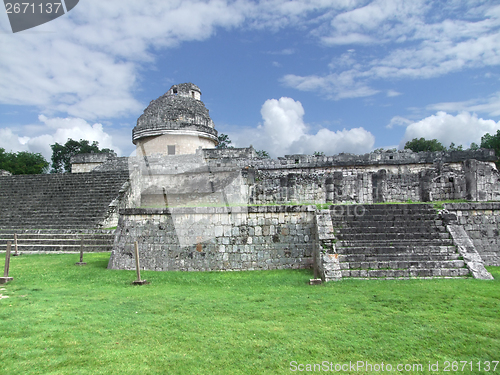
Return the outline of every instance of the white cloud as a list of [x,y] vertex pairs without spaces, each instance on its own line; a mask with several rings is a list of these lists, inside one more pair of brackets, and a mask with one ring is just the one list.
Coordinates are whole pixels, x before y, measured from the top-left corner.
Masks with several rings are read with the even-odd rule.
[[[364,0],[318,0],[298,1],[274,0],[257,2],[246,0],[226,1],[222,0],[150,1],[147,6],[134,0],[86,0],[65,16],[36,28],[36,32],[9,34],[6,14],[0,26],[5,32],[0,34],[1,50],[9,52],[0,54],[0,103],[38,106],[42,112],[52,115],[56,113],[93,120],[99,118],[110,118],[137,113],[144,107],[134,96],[141,65],[153,62],[155,50],[176,46],[185,41],[202,41],[212,36],[218,28],[252,27],[277,29],[287,26],[312,30],[311,34],[326,44],[341,44],[392,43],[396,48],[389,49],[385,57],[358,62],[350,51],[331,63],[329,73],[306,76],[291,73],[283,78],[283,84],[302,90],[314,90],[333,99],[353,98],[373,95],[380,91],[370,85],[376,79],[412,77],[417,78],[437,76],[469,67],[500,65],[500,7],[485,6],[474,8],[474,3],[463,4],[457,20],[457,4],[440,5],[424,0],[377,0],[368,2]],[[292,48],[285,48],[274,53],[289,55],[297,52]]]
[[291,74],[285,75],[281,81],[284,85],[304,91],[312,91],[325,96],[330,99],[337,100],[348,98],[354,98],[371,96],[379,92],[379,91],[370,87],[360,80],[356,80],[356,75],[360,73],[353,70],[337,73],[333,73],[323,77],[317,76],[316,75],[303,77]]
[[473,112],[486,113],[491,116],[500,116],[500,92],[498,92],[485,99],[476,99],[467,101],[457,102],[447,102],[434,104],[427,107],[427,109],[439,111],[457,112],[464,111]]
[[[331,0],[288,1],[280,0],[256,2],[248,0],[228,1],[224,0],[150,1],[146,5],[135,0],[87,0],[79,3],[77,7],[66,15],[29,31],[14,34],[10,33],[6,13],[0,21],[0,43],[4,52],[0,56],[0,103],[38,106],[40,111],[52,115],[60,113],[92,120],[117,117],[137,113],[144,107],[134,96],[140,70],[144,64],[154,62],[156,50],[174,47],[186,41],[202,41],[211,37],[218,28],[229,29],[247,24],[254,28],[268,28],[275,29],[288,25],[296,26],[306,20],[310,13],[331,10],[339,11],[352,8],[356,2],[352,0],[335,1]],[[295,54],[295,49],[287,48],[277,52],[282,55]]]
[[449,146],[452,141],[456,145],[462,145],[469,148],[471,141],[477,144],[481,144],[481,138],[485,133],[495,134],[500,128],[500,122],[493,121],[495,120],[478,118],[476,114],[472,114],[468,112],[463,112],[455,116],[449,114],[445,112],[441,111],[433,115],[413,123],[408,126],[399,146],[403,148],[406,142],[415,138],[437,139],[445,146]]
[[267,52],[268,54],[273,55],[291,55],[295,53],[296,53],[295,49],[291,48],[288,48],[277,51],[271,51]]
[[402,95],[401,93],[394,90],[388,90],[386,95],[388,96],[386,97],[394,97]]
[[287,86],[309,92],[312,86],[321,95],[335,100],[373,95],[380,91],[372,86],[376,80],[397,79],[422,79],[436,77],[468,69],[500,65],[500,7],[475,3],[459,4],[455,3],[442,5],[441,2],[394,0],[375,0],[362,7],[332,15],[330,25],[322,24],[311,33],[327,45],[350,45],[385,44],[385,48],[378,50],[386,55],[375,55],[370,52],[359,56],[353,61],[354,55],[349,55],[349,64],[341,64],[342,56],[335,62],[329,63],[329,72],[306,76],[291,74],[284,76],[282,82]]
[[[289,74],[281,79],[284,85],[336,100],[371,96],[381,91],[375,85],[376,80],[434,77],[470,68],[500,65],[500,7],[484,2],[445,2],[394,0],[273,0],[256,2],[248,0],[180,0],[140,2],[133,0],[86,0],[65,16],[36,28],[36,31],[10,34],[6,14],[0,15],[0,44],[5,52],[0,55],[0,103],[36,106],[51,119],[57,116],[85,119],[80,121],[93,121],[139,113],[144,107],[134,95],[141,78],[139,72],[147,64],[154,63],[156,51],[177,46],[186,41],[204,41],[221,28],[271,28],[295,27],[328,46],[347,49],[330,62],[326,72],[309,75]],[[282,121],[266,112],[262,129],[273,133],[273,124],[290,121],[295,132],[305,126],[299,140],[289,142],[282,147],[283,153],[298,150],[331,152],[312,148],[311,142],[323,142],[308,132],[300,115],[294,121],[290,114],[301,112],[292,102],[289,112],[283,107]],[[10,129],[2,130],[8,145],[19,148],[28,147],[46,151],[53,138],[69,133],[76,138],[80,133],[74,128],[64,128],[61,122],[61,128],[38,132],[36,136]],[[335,140],[345,140],[346,151],[364,150],[371,140],[372,134],[361,128],[334,132],[326,130],[321,135],[330,140],[337,153],[342,147]],[[492,116],[500,115],[500,100],[498,96],[486,102],[443,103],[435,110],[463,110],[488,113]],[[86,122],[85,129],[103,142],[110,132]],[[365,54],[342,45],[385,44],[383,48],[371,49]],[[285,48],[273,53],[288,56],[298,52],[296,48]],[[395,90],[383,90],[389,97],[399,95]],[[350,136],[355,134],[361,137],[359,147]],[[263,140],[262,145],[269,145],[269,140]]]
[[411,29],[413,21],[423,16],[429,7],[425,0],[415,0],[411,1],[399,0],[375,0],[363,6],[335,15],[330,22],[330,28],[317,30],[315,34],[320,37],[323,42],[328,45],[358,44],[375,43],[383,43],[392,40],[397,36],[407,35]]
[[344,53],[340,56],[333,59],[332,60],[328,66],[330,67],[328,68],[335,69],[341,67],[351,67],[356,64],[355,55],[355,50],[353,49],[349,49],[348,51]]
[[27,151],[27,146],[25,146],[25,139],[21,139],[17,134],[15,134],[11,128],[2,128],[0,131],[0,148],[2,148],[9,152]]
[[88,119],[111,118],[139,112],[144,106],[134,98],[133,92],[136,87],[138,69],[145,63],[153,61],[152,49],[174,46],[184,41],[209,39],[217,27],[231,27],[241,24],[252,5],[244,1],[229,3],[220,0],[204,1],[164,1],[148,2],[147,7],[141,2],[129,0],[113,0],[107,1],[89,0],[81,3],[66,16],[37,27],[35,32],[7,33],[6,24],[2,23],[5,33],[0,33],[0,43],[4,52],[0,56],[0,103],[38,106],[45,113],[61,113]]
[[274,99],[267,100],[262,107],[261,112],[264,123],[256,128],[245,129],[238,132],[229,132],[230,137],[238,147],[248,147],[248,139],[252,139],[254,148],[267,150],[272,157],[282,156],[288,154],[312,154],[316,151],[323,152],[327,155],[333,155],[341,152],[360,153],[370,152],[376,139],[371,133],[362,128],[345,129],[336,131],[332,131],[324,128],[319,130],[316,134],[311,134],[308,125],[304,123],[303,117],[305,113],[301,103],[290,98],[283,97],[278,100]]
[[36,153],[40,153],[48,160],[50,160],[52,153],[50,145],[56,143],[64,144],[70,138],[76,140],[84,139],[92,142],[97,140],[100,148],[109,148],[114,150],[120,156],[121,150],[113,141],[112,137],[104,129],[102,124],[98,123],[90,124],[85,120],[78,118],[48,118],[42,114],[39,117],[41,124],[36,124],[38,135],[30,137],[25,135],[19,134],[19,130],[14,131],[10,128],[6,128],[0,129],[0,147],[4,148],[8,151],[27,151]]
[[412,121],[400,116],[394,116],[388,125],[386,125],[386,128],[391,129],[396,125],[397,126],[407,126],[413,123],[413,121]]

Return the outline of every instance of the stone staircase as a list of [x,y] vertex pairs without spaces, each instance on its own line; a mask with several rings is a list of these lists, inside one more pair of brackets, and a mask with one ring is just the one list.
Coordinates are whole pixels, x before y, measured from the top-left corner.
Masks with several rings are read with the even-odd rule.
[[7,240],[12,242],[12,251],[14,251],[14,233],[18,236],[18,251],[22,253],[70,252],[80,252],[82,236],[84,252],[96,252],[111,251],[114,239],[114,230],[100,229],[101,224],[116,207],[111,203],[122,197],[124,193],[123,187],[129,178],[128,169],[83,173],[75,173],[36,175],[23,175],[0,177],[0,251],[6,251]]
[[17,233],[18,253],[45,253],[58,252],[69,253],[80,252],[81,245],[83,240],[83,252],[106,252],[112,250],[114,238],[114,230],[62,230],[46,229],[42,230],[26,229],[14,229],[0,229],[0,251],[6,251],[7,241],[12,242],[11,252],[15,252],[14,245],[14,233]]
[[121,195],[120,190],[129,177],[127,170],[111,171],[70,174],[21,175],[0,177],[0,228],[45,229],[73,229],[96,228],[108,213],[110,203]]
[[389,204],[380,205],[346,206],[342,209],[337,206],[331,206],[330,211],[335,239],[334,241],[336,256],[342,277],[373,278],[432,278],[440,277],[446,278],[469,277],[469,271],[466,267],[463,259],[454,245],[450,235],[431,204]]

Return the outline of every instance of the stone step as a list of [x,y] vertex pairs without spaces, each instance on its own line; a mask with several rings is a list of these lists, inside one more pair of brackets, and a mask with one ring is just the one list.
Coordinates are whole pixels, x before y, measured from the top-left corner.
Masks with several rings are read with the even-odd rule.
[[56,235],[54,236],[65,235],[79,236],[82,235],[86,236],[103,235],[114,235],[114,230],[106,229],[87,229],[89,228],[82,229],[74,228],[69,230],[47,229],[36,229],[20,227],[12,227],[7,229],[3,228],[0,228],[0,236],[7,236],[11,235],[13,236],[16,232],[18,235]]
[[413,240],[434,240],[449,239],[451,234],[445,232],[443,233],[439,232],[429,233],[368,233],[365,232],[361,233],[353,233],[347,234],[342,232],[336,236],[341,242],[352,241],[360,242],[365,241],[397,241],[404,240],[402,241]]
[[[38,223],[32,222],[34,223],[25,222],[26,228],[33,228],[34,230],[38,229],[49,230],[72,230],[76,229],[83,230],[90,230],[95,228],[95,222],[85,226],[80,224],[80,222],[61,224],[42,223]],[[7,229],[11,227],[5,225],[1,225],[2,229]]]
[[394,220],[388,221],[383,219],[376,221],[351,221],[353,222],[332,221],[333,227],[338,228],[355,228],[357,229],[367,227],[388,228],[393,227],[402,228],[402,229],[410,227],[410,228],[419,227],[417,228],[440,227],[444,226],[441,220],[417,221],[412,221]]
[[353,255],[354,254],[377,254],[385,255],[394,254],[454,254],[457,252],[455,246],[433,245],[427,245],[416,244],[404,246],[403,245],[391,246],[384,242],[379,246],[375,246],[368,244],[365,246],[337,247],[335,251],[339,254]]
[[438,261],[432,260],[410,261],[382,261],[360,262],[344,262],[340,263],[341,269],[412,269],[450,269],[455,268],[457,269],[462,268],[466,265],[463,260],[450,260]]
[[391,261],[435,261],[454,260],[458,260],[462,258],[460,254],[456,253],[422,253],[402,253],[380,254],[372,255],[374,254],[342,254],[338,255],[339,262],[361,262],[384,261],[386,262]]
[[[114,237],[114,235],[111,231],[110,233],[83,234],[73,233],[17,233],[18,241],[49,240],[57,239],[58,240],[80,240],[83,235],[84,241],[93,240],[107,240]],[[2,231],[0,234],[0,242],[3,241],[14,240],[14,233],[6,233]]]
[[413,239],[411,240],[378,240],[360,241],[352,240],[348,241],[338,240],[336,243],[337,248],[345,248],[366,247],[381,248],[389,246],[390,247],[399,247],[403,248],[412,247],[444,246],[452,246],[453,244],[452,239],[438,239],[428,240],[424,239],[418,240]]
[[109,209],[109,204],[123,193],[121,189],[123,185],[128,179],[128,169],[123,171],[101,172],[94,172],[83,174],[61,174],[16,176],[2,177],[0,181],[0,228],[18,227],[31,228],[92,228],[105,217]]
[[73,211],[75,208],[66,208],[68,209],[54,207],[54,209],[49,212],[44,213],[40,213],[35,210],[15,211],[5,212],[1,219],[2,221],[9,217],[14,218],[24,216],[46,218],[57,219],[55,215],[59,216],[70,217],[80,217],[85,216],[92,217],[97,215],[103,213],[103,208],[108,208],[108,205],[105,206],[103,205],[100,210],[85,210],[84,208],[77,212]]
[[390,270],[392,269],[384,270],[377,269],[375,270],[341,270],[342,277],[359,278],[462,278],[471,276],[468,268],[448,269],[443,269],[439,268],[437,269],[416,269]]
[[[53,212],[52,214],[40,215],[34,213],[31,215],[28,214],[24,215],[20,214],[14,215],[8,215],[8,217],[12,219],[14,218],[25,219],[25,221],[59,221],[74,221],[78,220],[87,221],[93,221],[102,217],[101,213],[94,213],[96,214],[88,213],[82,213],[80,216],[74,213],[70,214],[66,214],[63,212]],[[6,217],[2,218],[6,220]]]
[[434,214],[428,214],[415,216],[401,215],[386,215],[382,214],[378,215],[366,215],[360,216],[356,216],[336,217],[332,216],[333,223],[338,222],[348,223],[354,225],[355,223],[366,224],[366,222],[396,222],[400,223],[419,222],[432,222],[438,220],[437,216]]
[[356,212],[342,213],[331,212],[331,216],[335,221],[335,219],[344,221],[365,220],[370,218],[374,218],[385,217],[389,219],[400,218],[426,220],[436,219],[437,215],[437,211],[427,212],[388,212],[380,211],[376,212],[364,211],[354,211]]
[[[337,207],[335,212],[330,210],[336,240],[335,245],[341,271],[342,277],[367,278],[430,278],[441,277],[446,278],[467,277],[469,273],[462,258],[453,244],[451,237],[431,204],[420,204],[418,205],[368,205],[352,207],[350,211],[346,209],[342,214],[338,215],[341,210]],[[337,277],[333,273],[330,277]]]
[[[433,233],[437,232],[439,233],[443,233],[447,232],[445,226],[430,226],[432,227],[424,226],[389,226],[385,227],[377,226],[363,226],[363,233]],[[342,228],[341,232],[344,234],[355,234],[359,233],[359,228]],[[338,232],[340,233],[340,228],[333,228]]]
[[384,213],[372,215],[367,213],[368,214],[360,215],[338,216],[331,216],[334,222],[360,222],[384,220],[387,221],[400,221],[404,222],[415,221],[432,221],[440,218],[435,214],[424,214],[404,215],[384,214]]
[[374,211],[378,210],[386,212],[395,211],[430,211],[434,210],[434,206],[429,203],[425,203],[411,204],[401,203],[399,204],[361,204],[339,205],[333,205],[329,206],[329,211],[335,210],[339,211],[343,209],[345,210],[343,211],[360,209],[359,207],[363,207],[367,211]]

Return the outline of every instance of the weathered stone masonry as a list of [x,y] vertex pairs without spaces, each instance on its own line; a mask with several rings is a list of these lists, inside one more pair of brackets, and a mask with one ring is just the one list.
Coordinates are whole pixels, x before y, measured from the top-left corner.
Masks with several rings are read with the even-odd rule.
[[474,244],[479,254],[480,254],[486,265],[500,266],[500,202],[470,202],[466,203],[453,203],[445,204],[444,208],[455,216],[448,222],[462,226]]
[[120,222],[116,233],[114,247],[108,268],[115,269],[133,269],[135,265],[133,255],[133,242],[138,240],[142,268],[161,271],[172,270],[197,271],[224,270],[250,270],[265,269],[310,268],[312,264],[313,237],[315,206],[261,206],[259,207],[210,207],[154,209],[125,209],[120,211]]
[[227,149],[225,150],[203,150],[203,157],[211,173],[230,168],[234,170],[239,168],[248,186],[249,203],[261,204],[270,203],[376,203],[380,202],[429,201],[453,199],[465,199],[474,201],[500,200],[500,176],[494,164],[496,157],[493,150],[413,153],[407,150],[392,152],[371,153],[363,155],[341,154],[333,156],[290,155],[276,159],[258,159],[252,149]]
[[[164,271],[171,270],[192,271],[309,268],[315,265],[324,281],[336,280],[346,277],[463,277],[478,271],[487,278],[491,278],[482,265],[492,263],[481,259],[466,231],[459,225],[444,226],[432,205],[356,205],[332,206],[326,210],[318,210],[313,206],[282,206],[216,207],[150,209],[125,209],[120,211],[120,220],[108,268],[115,269],[134,269],[133,244],[138,241],[142,268],[150,270]],[[498,256],[499,251],[495,250],[493,255]]]
[[132,188],[132,199],[130,207],[156,207],[185,205],[222,204],[245,205],[249,204],[304,203],[366,203],[418,201],[422,202],[452,199],[465,199],[473,201],[499,200],[500,196],[500,176],[493,162],[496,158],[492,150],[422,153],[404,152],[388,152],[359,155],[342,154],[333,156],[290,155],[276,160],[259,158],[251,147],[247,149],[199,150],[194,154],[167,156],[155,155],[142,158],[129,158],[129,165]]
[[[408,150],[375,152],[363,155],[341,154],[330,156],[289,155],[275,159],[260,158],[252,147],[239,149],[213,149],[217,143],[217,131],[201,99],[201,90],[192,83],[173,85],[166,94],[151,102],[139,119],[132,135],[138,156],[130,158],[99,154],[79,155],[73,158],[73,175],[0,176],[0,229],[9,227],[0,241],[29,228],[41,229],[43,233],[28,233],[22,238],[25,248],[48,251],[73,249],[75,239],[58,232],[64,229],[76,234],[117,225],[109,268],[133,269],[133,243],[138,240],[142,267],[153,270],[242,270],[316,267],[324,280],[334,280],[346,277],[489,277],[482,263],[499,265],[500,203],[479,203],[500,200],[500,175],[495,166],[497,158],[492,150],[414,153]],[[447,211],[438,216],[433,205],[373,204],[384,202],[429,202],[447,199],[462,199],[472,203],[460,205],[446,205]],[[98,239],[87,239],[89,249],[106,250],[108,245],[96,247]],[[326,210],[295,203],[329,205]]]

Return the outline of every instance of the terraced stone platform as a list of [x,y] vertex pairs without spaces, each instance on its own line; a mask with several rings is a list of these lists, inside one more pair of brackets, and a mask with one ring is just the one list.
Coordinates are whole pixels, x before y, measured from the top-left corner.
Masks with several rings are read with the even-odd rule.
[[124,188],[130,176],[127,169],[84,173],[75,173],[36,175],[21,175],[0,177],[0,251],[5,251],[7,241],[14,243],[14,233],[18,234],[18,251],[39,253],[52,252],[79,252],[83,236],[84,252],[111,251],[114,238],[114,230],[101,229],[103,221],[108,218],[113,210],[117,211],[117,207],[112,206],[124,195]]
[[96,228],[108,213],[110,203],[120,195],[120,190],[129,177],[127,169],[117,171],[96,172],[76,174],[67,173],[63,174],[23,175],[0,177],[0,228],[45,229],[71,229]]
[[469,271],[453,243],[451,236],[448,232],[431,204],[389,204],[385,205],[374,205],[352,206],[350,210],[332,206],[330,212],[335,238],[334,243],[337,261],[340,269],[336,275],[343,277],[372,278],[410,278],[414,277],[425,278],[430,277],[457,278],[471,276]]

